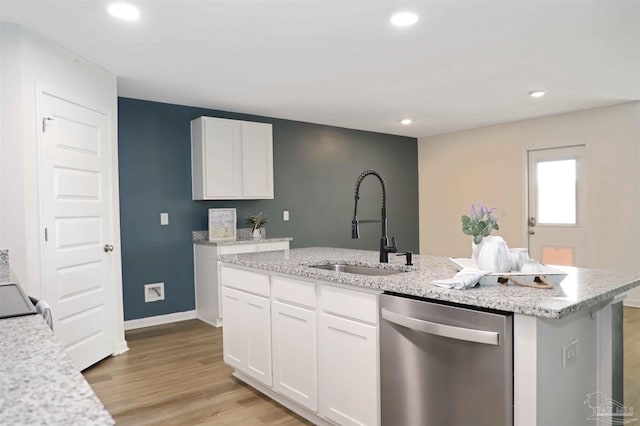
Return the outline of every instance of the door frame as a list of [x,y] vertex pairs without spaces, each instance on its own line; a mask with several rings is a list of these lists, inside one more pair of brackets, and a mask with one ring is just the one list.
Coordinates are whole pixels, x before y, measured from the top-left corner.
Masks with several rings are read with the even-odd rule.
[[104,115],[108,123],[108,142],[110,161],[109,180],[110,194],[111,234],[109,238],[115,250],[111,253],[111,275],[113,282],[113,290],[110,295],[111,299],[108,304],[112,307],[111,315],[113,323],[113,330],[112,355],[119,355],[129,350],[124,333],[123,297],[120,224],[117,134],[117,115],[114,123],[114,115],[109,107],[105,105],[98,105],[76,92],[62,89],[41,81],[35,81],[35,120],[37,167],[38,232],[39,274],[40,281],[38,290],[40,295],[44,295],[45,279],[45,250],[44,229],[45,225],[43,193],[43,156],[42,149],[43,143],[42,120],[42,97],[46,95],[58,98]]
[[[522,247],[529,249],[529,237],[528,232],[529,228],[528,224],[529,216],[529,152],[533,151],[559,149],[565,148],[584,147],[584,160],[587,166],[587,170],[589,170],[590,156],[590,146],[587,140],[582,143],[570,143],[566,145],[559,145],[556,143],[542,143],[535,145],[530,143],[522,147],[521,158],[523,181],[521,205],[523,209],[521,236]],[[588,190],[585,190],[585,198],[583,201],[587,210],[588,208]],[[588,173],[584,178],[588,181]]]

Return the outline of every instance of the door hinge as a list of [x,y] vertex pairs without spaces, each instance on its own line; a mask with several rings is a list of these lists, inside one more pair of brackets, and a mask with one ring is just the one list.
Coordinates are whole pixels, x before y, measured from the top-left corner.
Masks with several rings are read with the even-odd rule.
[[45,242],[48,242],[48,228],[44,228],[44,234]]
[[52,121],[55,120],[51,117],[43,117],[42,120],[42,131],[43,133],[46,132],[47,127],[47,123],[48,121]]

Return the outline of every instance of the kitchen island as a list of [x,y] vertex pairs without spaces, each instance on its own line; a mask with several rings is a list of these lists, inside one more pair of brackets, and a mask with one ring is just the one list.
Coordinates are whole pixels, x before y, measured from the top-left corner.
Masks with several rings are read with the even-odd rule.
[[[225,361],[236,369],[236,375],[290,408],[319,424],[329,421],[340,424],[380,424],[379,413],[368,414],[379,409],[379,372],[369,367],[379,365],[378,318],[377,295],[386,292],[481,309],[495,310],[513,315],[513,425],[583,424],[595,408],[585,403],[589,395],[598,392],[610,396],[612,392],[612,305],[620,303],[626,291],[640,285],[640,275],[562,266],[568,275],[560,284],[549,290],[510,286],[485,286],[464,290],[445,289],[432,285],[430,281],[452,277],[458,271],[448,258],[429,256],[414,256],[414,266],[404,266],[404,258],[394,256],[390,264],[379,264],[377,252],[329,248],[306,248],[290,250],[220,257],[225,303],[235,301],[237,306],[224,307],[225,313],[247,319],[247,315],[264,324],[257,339],[270,354],[273,342],[273,356],[258,360],[255,353],[241,353],[254,342],[239,342],[238,337],[247,330],[224,324]],[[360,388],[363,394],[370,388],[376,393],[361,403],[342,406],[341,397],[332,397],[341,386],[356,386],[349,391],[357,395],[355,369],[365,373],[365,363],[376,376],[373,381],[364,373],[359,377],[366,382]],[[371,354],[372,347],[356,346],[340,352],[336,359],[330,354],[339,345],[347,345],[346,341],[332,340],[328,330],[338,329],[342,324],[328,322],[340,320],[352,328],[349,332],[374,346],[375,354]],[[368,266],[402,272],[385,276],[367,276],[329,271],[312,267],[331,263]],[[566,348],[574,342],[579,351],[567,362]],[[293,317],[305,321],[306,329],[282,319]],[[305,352],[295,356],[285,355],[301,347]],[[351,361],[350,352],[363,351]],[[303,329],[314,334],[312,339],[305,335]],[[353,408],[353,417],[343,411]],[[226,351],[239,349],[240,355]],[[300,382],[298,377],[307,377],[306,382]],[[299,366],[302,358],[307,364]],[[340,382],[340,374],[347,380]],[[341,363],[350,364],[344,369]]]

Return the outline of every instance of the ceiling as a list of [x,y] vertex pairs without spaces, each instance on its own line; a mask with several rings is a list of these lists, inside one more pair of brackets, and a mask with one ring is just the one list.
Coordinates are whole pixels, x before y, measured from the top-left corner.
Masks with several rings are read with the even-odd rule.
[[[41,34],[117,75],[119,96],[246,113],[416,137],[421,137],[640,99],[640,0],[622,1],[529,1],[519,0],[449,1],[333,0],[133,1],[140,7],[141,19],[133,23],[118,21],[106,13],[106,1],[84,0],[0,1],[0,19],[15,22]],[[417,12],[421,18],[413,27],[399,28],[389,25],[392,12],[408,9]],[[528,96],[528,91],[546,89],[547,95],[536,100]],[[398,122],[405,117],[413,118],[413,124],[405,127]]]

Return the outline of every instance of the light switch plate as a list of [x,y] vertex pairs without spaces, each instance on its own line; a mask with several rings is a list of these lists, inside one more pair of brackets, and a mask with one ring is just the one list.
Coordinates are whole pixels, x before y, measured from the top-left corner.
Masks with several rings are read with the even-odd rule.
[[283,221],[289,221],[289,211],[283,211]]
[[160,216],[161,225],[169,225],[169,214],[167,213],[161,213]]

